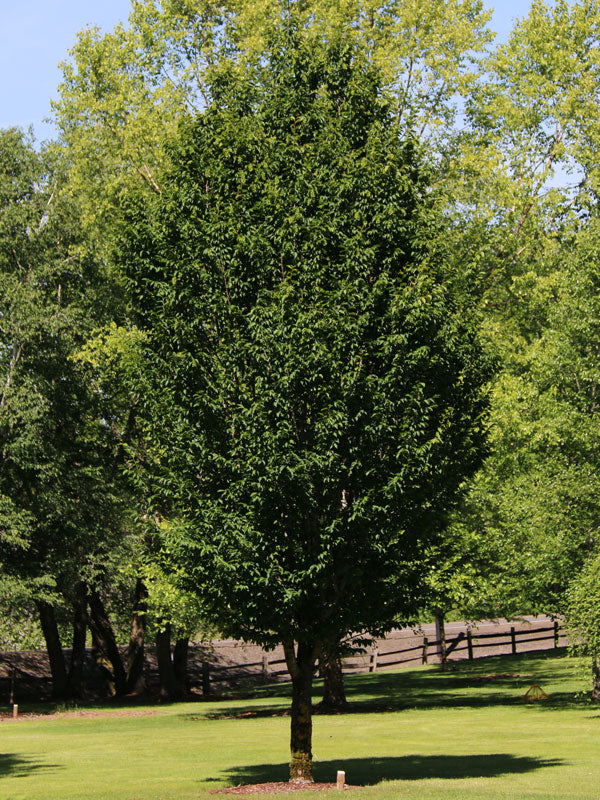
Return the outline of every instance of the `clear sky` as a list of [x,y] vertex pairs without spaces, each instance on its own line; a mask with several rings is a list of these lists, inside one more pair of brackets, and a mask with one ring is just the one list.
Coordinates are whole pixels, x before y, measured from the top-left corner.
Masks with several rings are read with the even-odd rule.
[[[110,30],[120,21],[127,21],[131,0],[0,0],[0,128],[15,125],[26,128],[32,125],[37,139],[54,137],[53,127],[43,121],[50,113],[49,100],[56,95],[56,88],[62,76],[57,64],[68,57],[68,50],[74,43],[77,32],[88,25],[97,25],[104,30]],[[529,0],[484,0],[484,6],[495,8],[492,26],[501,39],[505,39],[515,18],[526,15],[530,5]]]

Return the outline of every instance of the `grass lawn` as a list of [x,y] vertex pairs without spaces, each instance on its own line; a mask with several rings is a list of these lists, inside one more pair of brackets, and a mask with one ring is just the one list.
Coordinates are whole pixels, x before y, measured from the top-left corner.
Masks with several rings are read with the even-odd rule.
[[[348,797],[357,800],[404,798],[423,800],[477,800],[592,798],[600,797],[600,711],[576,694],[583,688],[580,664],[558,653],[483,659],[461,665],[446,675],[431,667],[348,677],[347,688],[353,714],[314,717],[315,779],[334,782],[337,769],[345,769],[348,783],[359,785]],[[253,698],[129,708],[138,715],[84,716],[73,713],[0,723],[0,800],[160,800],[209,799],[209,791],[229,785],[287,779],[289,718],[280,714],[289,704],[289,685],[276,685],[257,690]],[[520,700],[533,681],[541,685],[550,700],[527,704]],[[291,795],[296,800],[323,796],[305,792]],[[112,706],[103,710],[113,714],[121,708]]]

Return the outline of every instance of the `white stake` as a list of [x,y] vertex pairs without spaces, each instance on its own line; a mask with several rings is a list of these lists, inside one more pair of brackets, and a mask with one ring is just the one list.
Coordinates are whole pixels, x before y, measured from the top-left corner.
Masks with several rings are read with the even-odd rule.
[[345,781],[345,772],[343,771],[339,771],[338,769],[337,774],[337,787],[335,787],[339,790],[343,790],[344,789]]
[[13,704],[13,719],[17,719],[18,715],[18,704]]

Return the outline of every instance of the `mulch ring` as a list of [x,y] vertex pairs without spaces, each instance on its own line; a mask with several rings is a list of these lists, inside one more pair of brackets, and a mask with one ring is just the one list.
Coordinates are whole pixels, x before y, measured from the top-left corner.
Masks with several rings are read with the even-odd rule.
[[[302,783],[280,782],[271,782],[267,783],[245,784],[211,791],[210,794],[258,794],[289,793],[299,791],[321,791],[337,789],[337,783]],[[356,787],[345,784],[343,788],[348,790]]]

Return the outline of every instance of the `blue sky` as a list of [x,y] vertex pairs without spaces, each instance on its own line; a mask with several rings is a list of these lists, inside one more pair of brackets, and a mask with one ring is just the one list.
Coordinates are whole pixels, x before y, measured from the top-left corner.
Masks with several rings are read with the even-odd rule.
[[[61,77],[58,63],[67,58],[69,49],[75,41],[76,33],[87,25],[97,25],[104,30],[110,30],[120,21],[126,21],[129,12],[130,0],[0,0],[0,73],[3,77],[0,83],[0,128],[16,125],[26,128],[31,124],[38,139],[50,138],[54,135],[52,126],[43,122],[50,112],[49,105]],[[499,0],[495,3],[484,0],[484,6],[495,8],[492,26],[502,39],[506,38],[515,18],[524,16],[529,8],[529,0]]]

